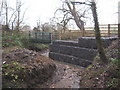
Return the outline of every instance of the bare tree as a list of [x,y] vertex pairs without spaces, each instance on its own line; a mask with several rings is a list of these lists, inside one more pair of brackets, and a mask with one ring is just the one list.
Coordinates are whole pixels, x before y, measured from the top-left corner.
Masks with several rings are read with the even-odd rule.
[[[73,3],[68,0],[64,2],[63,3],[62,8],[57,9],[55,13],[58,11],[62,11],[64,15],[63,14],[63,18],[61,22],[62,23],[63,23],[64,28],[70,20],[74,20],[75,22],[75,23],[82,32],[82,36],[84,36],[85,29],[84,26],[85,22],[84,22],[83,18],[85,18],[85,14],[88,10],[89,9],[84,10],[80,9],[82,10],[76,10],[78,7],[74,4],[76,3]],[[66,4],[67,7],[65,7]]]
[[2,15],[3,5],[3,1],[1,0],[0,5],[0,17]]
[[105,63],[108,63],[108,60],[105,54],[102,42],[101,37],[99,25],[97,11],[96,4],[94,0],[90,0],[92,1],[88,3],[84,2],[70,2],[75,4],[76,3],[87,5],[89,5],[90,6],[92,11],[94,22],[95,35],[97,46],[98,51],[100,58],[101,61]]
[[[3,17],[5,17],[5,23],[6,27],[11,28],[13,30],[15,26],[16,31],[17,30],[20,30],[20,24],[23,22],[25,14],[27,9],[23,12],[22,17],[21,16],[21,8],[23,4],[21,4],[21,0],[16,0],[16,8],[9,7],[7,0],[2,0],[1,4],[1,8],[0,15]],[[7,14],[10,12],[12,12],[12,14]]]
[[20,26],[20,17],[21,5],[21,1],[20,0],[16,0],[16,5],[17,17],[17,23],[16,30],[18,30],[19,32]]
[[51,32],[52,30],[52,28],[50,24],[49,23],[49,22],[42,24],[41,27],[42,31],[45,32]]
[[8,4],[6,0],[4,2],[6,13],[6,26],[8,26]]
[[[6,0],[2,0],[0,4],[1,6],[0,14],[1,18],[4,14],[5,17],[5,22],[4,20],[5,24],[5,25],[2,26],[4,30],[9,30],[8,17],[8,7],[9,9],[8,4]],[[2,20],[1,23],[2,25]],[[4,10],[4,13],[3,12]]]
[[[75,7],[75,3],[71,3],[72,4],[72,7],[71,7],[69,2],[66,2],[67,5],[73,17],[74,17],[74,20],[76,24],[79,27],[80,30],[82,30],[82,36],[84,36],[84,31],[85,29],[84,29],[84,21],[81,18],[84,17],[84,14],[85,12],[82,14],[81,15],[78,14]],[[72,8],[72,7],[74,7]]]
[[68,25],[68,20],[66,18],[62,18],[62,20],[58,21],[60,20],[56,17],[53,17],[53,19],[52,17],[50,21],[52,22],[50,22],[53,30],[56,31],[61,31],[62,34],[62,30],[64,33],[66,30],[67,28],[68,30],[67,23]]
[[41,24],[40,17],[37,21],[37,28],[40,32],[41,30]]
[[94,0],[92,0],[91,4],[92,2],[91,6],[94,20],[95,26],[95,34],[97,45],[98,50],[100,57],[101,60],[106,63],[108,62],[108,60],[106,56],[104,51],[102,42],[101,37],[99,25],[97,12],[96,9],[96,4]]

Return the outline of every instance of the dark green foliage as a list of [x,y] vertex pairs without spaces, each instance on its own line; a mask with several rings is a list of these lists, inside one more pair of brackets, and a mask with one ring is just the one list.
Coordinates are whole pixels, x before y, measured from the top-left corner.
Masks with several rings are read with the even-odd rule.
[[16,46],[20,47],[25,48],[31,49],[32,46],[32,48],[41,49],[38,51],[42,51],[40,50],[48,48],[48,45],[38,43],[34,43],[30,42],[29,37],[28,39],[28,34],[24,32],[7,32],[4,36],[3,34],[2,41],[2,47],[5,48],[10,48]]
[[23,33],[19,32],[18,33],[14,32],[7,32],[4,36],[3,34],[2,41],[2,47],[4,48],[17,46],[24,47],[24,45],[23,41],[27,39],[27,38]]
[[[20,87],[20,85],[15,84],[19,81],[21,81],[22,82],[25,77],[25,71],[26,73],[25,67],[21,65],[17,62],[15,61],[10,62],[9,64],[5,63],[2,65],[2,74],[3,80],[2,84],[4,88],[8,88],[8,86],[11,87]],[[9,80],[9,82],[5,81],[8,80]],[[13,84],[10,84],[11,83]]]

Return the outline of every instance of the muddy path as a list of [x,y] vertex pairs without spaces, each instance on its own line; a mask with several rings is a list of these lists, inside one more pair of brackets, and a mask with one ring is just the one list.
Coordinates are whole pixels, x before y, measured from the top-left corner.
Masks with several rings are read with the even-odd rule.
[[[51,79],[44,83],[45,84],[39,85],[39,84],[34,87],[41,88],[80,88],[79,84],[81,76],[80,73],[83,69],[84,71],[84,68],[83,67],[79,67],[75,65],[72,65],[70,64],[57,61],[54,61],[56,65],[57,69],[55,73]],[[47,51],[43,52],[45,53],[42,53],[40,54],[48,57],[49,52]]]

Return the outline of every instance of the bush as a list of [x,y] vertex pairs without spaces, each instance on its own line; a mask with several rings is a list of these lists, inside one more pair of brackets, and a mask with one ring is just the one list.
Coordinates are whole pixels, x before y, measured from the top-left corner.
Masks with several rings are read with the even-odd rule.
[[[2,71],[3,82],[1,83],[3,83],[3,87],[6,88],[8,88],[8,85],[10,83],[12,83],[12,85],[9,85],[9,89],[11,87],[18,87],[20,86],[15,84],[19,81],[18,80],[22,82],[25,77],[25,71],[26,73],[25,67],[21,65],[17,62],[15,61],[10,62],[9,64],[7,63],[3,63],[2,68],[3,73]],[[8,80],[9,80],[9,82],[5,81]]]
[[24,47],[24,45],[22,41],[26,39],[27,39],[25,35],[22,34],[24,33],[18,32],[19,33],[13,32],[7,32],[7,34],[2,37],[2,47],[4,48],[16,46]]
[[17,46],[20,47],[29,49],[37,51],[37,50],[40,51],[41,51],[48,48],[48,45],[38,43],[34,43],[30,42],[28,36],[27,38],[27,33],[21,32],[7,32],[7,34],[3,36],[2,41],[2,47],[5,48],[11,47],[9,48]]

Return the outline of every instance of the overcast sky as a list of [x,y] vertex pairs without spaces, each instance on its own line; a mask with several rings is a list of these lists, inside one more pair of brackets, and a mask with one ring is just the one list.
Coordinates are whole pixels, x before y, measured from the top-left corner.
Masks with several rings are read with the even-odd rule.
[[[21,10],[23,10],[28,7],[26,14],[25,23],[33,27],[34,26],[36,25],[36,21],[40,18],[40,19],[42,23],[47,22],[49,22],[50,18],[54,16],[54,13],[56,9],[57,8],[61,5],[60,2],[60,0],[20,0],[25,3],[23,9]],[[118,16],[117,14],[118,10],[118,1],[120,1],[120,0],[96,0],[97,4],[98,15],[99,17],[99,22],[100,24],[117,23],[118,21],[117,22]],[[14,5],[15,0],[9,0],[10,6],[13,5],[11,6],[16,6]],[[77,0],[80,1],[85,1],[83,0]]]

